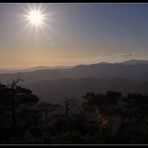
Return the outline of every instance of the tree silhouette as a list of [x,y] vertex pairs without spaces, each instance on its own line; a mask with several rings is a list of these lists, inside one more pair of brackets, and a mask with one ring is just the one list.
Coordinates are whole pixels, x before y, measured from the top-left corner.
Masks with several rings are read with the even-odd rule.
[[75,99],[73,98],[69,99],[66,97],[63,102],[65,111],[65,114],[66,120],[69,116],[69,111],[74,107],[75,103]]
[[37,102],[39,98],[37,96],[33,95],[31,91],[28,89],[23,88],[19,86],[18,85],[19,81],[20,83],[20,79],[15,79],[17,80],[12,80],[12,81],[9,85],[5,86],[6,85],[1,85],[0,93],[0,97],[1,101],[0,104],[4,106],[5,111],[10,111],[12,116],[11,125],[12,128],[15,132],[15,130],[17,123],[17,112],[23,109],[28,108],[36,103],[38,103]]
[[51,103],[45,102],[41,102],[43,103],[39,104],[39,106],[38,106],[40,110],[44,113],[45,119],[47,122],[48,118],[48,113],[52,111],[52,107]]

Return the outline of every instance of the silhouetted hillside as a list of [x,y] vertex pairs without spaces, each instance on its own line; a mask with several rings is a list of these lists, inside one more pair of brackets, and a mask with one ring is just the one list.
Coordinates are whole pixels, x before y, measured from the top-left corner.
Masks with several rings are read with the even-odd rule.
[[130,92],[137,92],[145,94],[148,94],[148,84],[147,82],[143,83],[137,83],[131,80],[127,79],[112,79],[108,80],[106,79],[86,78],[83,78],[79,79],[63,79],[51,81],[44,81],[36,83],[25,85],[23,85],[27,88],[31,89],[33,92],[34,93],[43,100],[47,100],[51,102],[58,103],[66,97],[80,97],[88,91],[98,92],[103,93],[107,91],[108,90],[114,90],[119,91],[125,94],[125,93]]

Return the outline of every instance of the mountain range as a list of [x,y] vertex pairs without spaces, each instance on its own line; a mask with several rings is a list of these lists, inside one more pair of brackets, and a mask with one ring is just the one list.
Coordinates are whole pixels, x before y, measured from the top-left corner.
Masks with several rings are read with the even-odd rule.
[[65,97],[79,97],[86,93],[87,91],[104,92],[108,90],[117,90],[123,93],[133,92],[137,92],[146,94],[148,89],[148,61],[144,60],[130,60],[125,62],[117,63],[107,63],[105,62],[87,65],[79,65],[72,67],[67,67],[65,68],[59,67],[51,69],[48,67],[42,67],[34,68],[30,69],[30,71],[11,73],[0,74],[0,82],[7,84],[11,79],[20,78],[24,81],[19,84],[32,90],[34,94],[38,96],[42,99],[47,100],[53,102],[57,102]]
[[[81,65],[75,66],[71,68],[62,69],[62,68],[53,69],[47,68],[48,67],[42,69],[32,68],[32,70],[25,72],[9,73],[0,74],[0,81],[3,83],[7,82],[8,80],[16,78],[20,78],[24,80],[22,83],[22,84],[26,84],[38,82],[42,81],[53,80],[69,78],[76,78],[74,79],[80,78],[84,78],[89,77],[107,79],[112,79],[116,78],[125,79],[130,79],[135,81],[140,82],[148,80],[147,76],[148,74],[148,64],[142,62],[137,60],[136,62],[130,61],[129,61],[122,63],[101,63],[86,65]],[[133,63],[135,64],[130,64]]]

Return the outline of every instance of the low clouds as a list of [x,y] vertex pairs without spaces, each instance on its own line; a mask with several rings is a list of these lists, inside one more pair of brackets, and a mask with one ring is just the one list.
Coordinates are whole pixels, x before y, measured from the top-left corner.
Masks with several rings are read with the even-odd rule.
[[124,53],[120,54],[120,56],[126,58],[132,57],[136,54],[132,52],[133,53]]

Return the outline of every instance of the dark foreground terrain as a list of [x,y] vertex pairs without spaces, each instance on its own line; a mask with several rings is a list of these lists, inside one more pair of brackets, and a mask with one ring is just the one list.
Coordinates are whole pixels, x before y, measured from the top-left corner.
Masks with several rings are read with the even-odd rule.
[[106,91],[105,93],[101,93],[87,92],[81,98],[82,102],[77,98],[65,98],[57,104],[52,104],[49,102],[44,102],[41,100],[28,89],[18,86],[18,81],[13,80],[8,86],[0,84],[0,143],[3,144],[111,144],[125,144],[148,143],[148,96],[137,93],[129,93],[123,96],[120,92],[116,91]]

